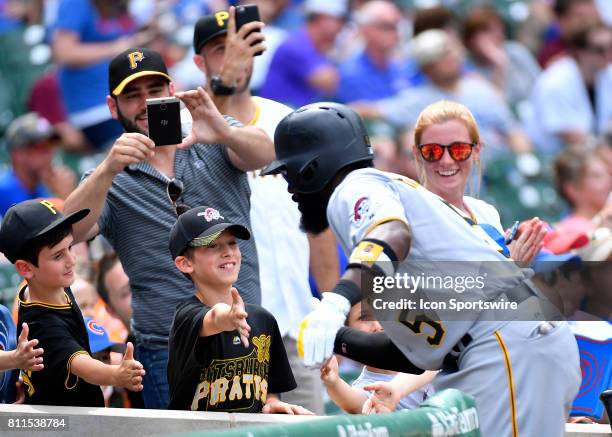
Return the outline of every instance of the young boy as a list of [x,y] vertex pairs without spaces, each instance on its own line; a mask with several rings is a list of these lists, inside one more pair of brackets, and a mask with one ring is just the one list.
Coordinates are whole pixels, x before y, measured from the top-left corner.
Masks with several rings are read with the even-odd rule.
[[[336,357],[333,355],[321,369],[321,378],[332,401],[346,412],[353,414],[369,414],[373,412],[387,412],[416,409],[428,397],[435,393],[431,383],[437,372],[427,371],[420,375],[407,374],[376,368],[369,366],[364,366],[359,377],[350,385],[339,377],[338,363]],[[368,332],[379,332],[384,330],[378,321],[363,317],[361,303],[352,307],[348,315],[346,325],[357,330]],[[378,401],[372,407],[372,390],[374,393],[374,401]]]
[[37,339],[43,349],[44,369],[37,372],[22,369],[22,376],[26,390],[25,403],[29,404],[104,407],[104,402],[99,385],[112,385],[125,387],[134,390],[141,390],[144,371],[141,364],[133,359],[133,346],[129,344],[121,365],[106,365],[92,358],[87,334],[83,318],[70,289],[74,279],[75,258],[72,253],[72,225],[86,216],[90,210],[84,209],[65,216],[48,200],[29,200],[12,206],[5,215],[0,228],[0,250],[14,264],[17,271],[27,282],[19,292],[18,330],[25,321],[29,326],[30,334]]
[[277,393],[293,390],[296,386],[276,321],[270,313],[259,306],[244,304],[233,284],[237,279],[240,270],[241,254],[236,239],[250,239],[250,233],[244,226],[226,221],[221,213],[213,208],[204,206],[192,209],[180,215],[170,234],[170,251],[178,269],[191,278],[195,286],[195,295],[177,306],[169,340],[168,374],[170,389],[170,409],[186,409],[208,411],[303,414],[313,414],[302,407],[281,402]]

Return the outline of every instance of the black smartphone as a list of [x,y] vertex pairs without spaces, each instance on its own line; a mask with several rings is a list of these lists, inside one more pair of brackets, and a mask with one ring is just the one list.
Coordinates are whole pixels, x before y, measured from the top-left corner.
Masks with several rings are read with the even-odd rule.
[[174,97],[163,97],[161,98],[147,99],[147,109],[149,136],[154,142],[156,146],[171,145],[182,143],[182,138],[180,114],[180,102],[178,98]]
[[[256,21],[260,21],[260,17],[257,5],[251,4],[252,5],[237,6],[235,11],[236,27],[237,31],[244,25],[250,22]],[[263,51],[260,51],[254,54],[256,56],[262,55]],[[259,30],[255,31],[259,33]]]

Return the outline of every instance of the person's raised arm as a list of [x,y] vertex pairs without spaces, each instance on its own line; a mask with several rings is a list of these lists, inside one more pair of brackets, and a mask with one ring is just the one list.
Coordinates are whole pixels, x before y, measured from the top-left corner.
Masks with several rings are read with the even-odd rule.
[[198,89],[189,91],[176,93],[175,96],[182,100],[190,112],[193,120],[192,131],[178,147],[189,147],[196,143],[205,144],[222,144],[227,146],[229,159],[236,168],[245,171],[260,169],[274,159],[275,155],[273,142],[262,129],[252,126],[237,127],[231,126],[219,112],[213,101],[202,87],[198,87]]
[[37,339],[28,340],[29,328],[27,323],[23,323],[21,332],[17,341],[17,346],[15,350],[8,351],[0,350],[0,371],[12,369],[21,369],[35,371],[41,371],[44,367],[42,355],[44,351],[43,348],[34,348],[39,344]]
[[221,332],[237,330],[239,334],[244,347],[248,347],[248,338],[251,329],[246,320],[248,314],[245,310],[245,305],[237,290],[233,288],[231,289],[232,301],[232,305],[230,306],[224,303],[217,303],[208,311],[204,317],[200,333],[201,337],[211,336]]
[[321,369],[321,378],[331,400],[344,411],[353,414],[357,414],[361,413],[363,404],[367,400],[368,396],[363,389],[351,387],[347,382],[340,378],[338,370],[338,363],[336,357],[332,356],[328,361]]
[[[223,62],[219,71],[219,77],[222,83],[231,86],[236,86],[237,80],[251,64],[255,55],[265,50],[265,36],[261,30],[265,26],[263,22],[259,21],[255,21],[244,24],[239,30],[236,29],[235,18],[235,7],[230,5],[229,12],[229,18],[227,22],[227,30]],[[212,95],[212,99],[221,113],[227,113],[227,106],[233,95]],[[195,64],[200,68],[204,61],[201,55],[196,54],[194,57]]]
[[64,205],[64,212],[67,214],[85,208],[90,209],[90,213],[82,220],[73,225],[73,234],[75,243],[89,239],[96,235],[99,231],[97,221],[102,212],[108,191],[115,176],[123,170],[127,165],[140,162],[153,155],[155,144],[147,137],[139,133],[124,133],[117,140],[102,163],[94,170],[92,174],[79,185],[67,198]]
[[133,344],[128,342],[126,352],[120,365],[109,365],[95,359],[84,353],[79,354],[72,358],[70,369],[73,374],[94,385],[110,385],[118,387],[123,387],[133,391],[141,391],[143,387],[142,384],[142,378],[145,373],[142,364],[134,359],[133,352]]
[[77,33],[67,30],[60,29],[56,31],[53,38],[52,47],[54,59],[56,63],[76,68],[85,66],[109,59],[134,45],[135,41],[134,37],[130,36],[126,36],[107,42],[83,43]]

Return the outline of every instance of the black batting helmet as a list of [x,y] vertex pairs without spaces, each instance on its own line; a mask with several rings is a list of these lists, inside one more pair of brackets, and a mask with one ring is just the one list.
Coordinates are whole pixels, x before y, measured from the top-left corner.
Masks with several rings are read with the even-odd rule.
[[278,125],[275,132],[274,140],[277,159],[267,166],[261,174],[265,175],[283,173],[291,189],[299,193],[313,193],[321,191],[341,169],[351,164],[361,162],[372,162],[373,155],[367,132],[359,115],[347,106],[329,102],[321,102],[304,106],[287,115]]

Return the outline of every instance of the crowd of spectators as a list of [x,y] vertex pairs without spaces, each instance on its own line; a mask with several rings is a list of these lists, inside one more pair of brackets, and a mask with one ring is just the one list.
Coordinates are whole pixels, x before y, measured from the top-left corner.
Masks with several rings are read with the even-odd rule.
[[[232,220],[248,225],[255,236],[246,252],[239,289],[247,302],[261,303],[276,316],[288,353],[295,354],[295,330],[289,322],[308,313],[307,271],[310,266],[313,294],[332,288],[340,272],[331,235],[305,238],[298,230],[299,215],[281,180],[266,186],[256,171],[271,160],[271,145],[254,136],[262,147],[252,154],[241,143],[233,143],[218,130],[209,142],[227,144],[229,152],[180,148],[158,166],[130,163],[130,170],[140,171],[149,186],[124,172],[114,151],[119,137],[130,131],[126,120],[139,127],[140,109],[120,112],[130,104],[121,91],[109,98],[109,64],[116,55],[136,46],[160,52],[173,82],[163,92],[180,92],[207,85],[213,75],[240,77],[242,67],[248,71],[232,99],[211,99],[230,124],[261,127],[272,139],[276,123],[293,108],[323,100],[346,103],[365,119],[373,143],[376,167],[419,179],[413,153],[413,128],[423,108],[441,99],[459,101],[474,114],[483,141],[472,189],[500,209],[502,226],[540,214],[556,234],[569,235],[573,243],[560,252],[576,248],[595,261],[612,259],[611,236],[600,231],[612,226],[612,3],[604,0],[463,1],[313,0],[54,0],[0,0],[0,48],[18,41],[19,60],[0,62],[0,84],[20,83],[20,92],[0,97],[0,219],[12,204],[34,198],[68,199],[68,211],[89,206],[101,220],[75,232],[77,242],[101,232],[105,235],[75,246],[80,280],[72,288],[82,313],[104,326],[111,342],[133,341],[145,367],[145,403],[157,397],[167,404],[167,395],[149,393],[146,386],[164,386],[167,355],[160,356],[173,314],[160,315],[160,308],[177,303],[176,288],[189,293],[190,282],[175,269],[170,258],[148,257],[173,223],[174,211],[165,194],[173,177],[194,173],[203,159],[213,163],[215,174],[200,174],[196,189],[188,178],[178,197],[193,207],[208,204],[233,213]],[[258,4],[266,50],[261,57],[245,52],[245,65],[231,64],[222,50],[240,50],[230,29],[227,40],[214,33],[197,46],[198,18],[235,5]],[[133,192],[108,183],[103,191],[74,191],[80,177],[97,177],[85,171],[114,162],[114,176],[140,186],[142,197],[135,202]],[[17,290],[11,264],[0,258],[2,300],[10,307]],[[121,393],[117,404],[143,406],[142,396]],[[158,197],[151,203],[160,213],[154,217],[137,205],[147,196]],[[133,233],[143,227],[142,216],[147,218],[159,240]],[[533,215],[516,217],[512,203],[529,205]],[[290,362],[297,381],[313,378]],[[323,411],[317,400],[298,401],[317,413]],[[192,132],[188,110],[182,111],[184,134]],[[499,162],[506,162],[503,178],[496,177],[494,170]],[[284,263],[291,256],[298,281]],[[221,48],[215,62],[209,61],[216,44]],[[134,208],[134,217],[125,216],[124,205]],[[157,359],[165,371],[151,372]],[[308,387],[321,387],[317,374]],[[107,362],[122,361],[110,351]],[[296,226],[290,231],[278,233],[289,223]],[[539,190],[524,190],[532,182]],[[145,247],[140,253],[131,252],[134,247]],[[284,105],[269,106],[271,99]],[[206,121],[219,119],[207,113]],[[159,169],[171,165],[168,174]],[[104,393],[107,405],[112,394]]]

